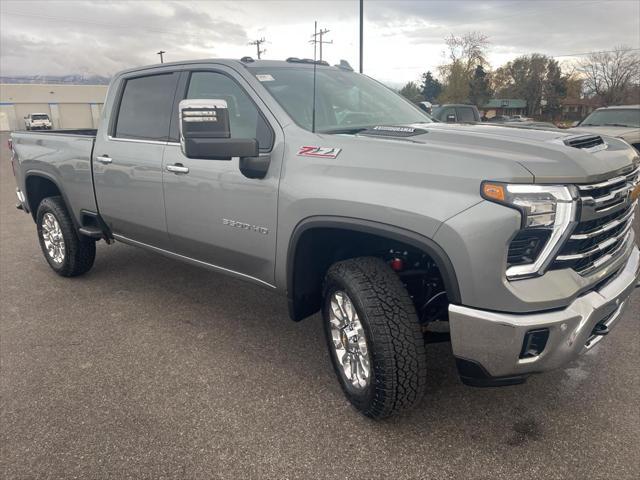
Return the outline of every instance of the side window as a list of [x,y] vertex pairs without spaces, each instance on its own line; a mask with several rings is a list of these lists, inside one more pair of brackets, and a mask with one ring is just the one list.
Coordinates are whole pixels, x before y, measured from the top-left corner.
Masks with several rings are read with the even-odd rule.
[[121,99],[115,127],[115,137],[124,138],[154,140],[164,141],[168,139],[171,113],[178,75],[173,73],[127,79]]
[[472,108],[468,108],[460,107],[461,108],[457,108],[457,118],[459,122],[475,122],[476,120],[474,113]]
[[446,107],[448,108],[444,108],[440,116],[441,121],[446,122],[448,117],[448,116],[452,115],[457,119],[454,121],[458,121],[458,119],[456,113],[455,108],[451,107]]
[[228,105],[231,134],[232,138],[257,138],[260,151],[269,151],[273,145],[273,132],[249,96],[233,79],[223,74],[215,72],[193,72],[190,78],[186,99],[224,99]]

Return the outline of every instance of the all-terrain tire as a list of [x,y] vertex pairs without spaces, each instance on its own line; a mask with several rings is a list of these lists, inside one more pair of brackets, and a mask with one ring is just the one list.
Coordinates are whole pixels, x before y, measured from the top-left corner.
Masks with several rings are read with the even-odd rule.
[[[333,366],[345,394],[354,407],[368,417],[379,419],[402,412],[416,405],[424,395],[426,387],[426,356],[424,339],[411,298],[399,278],[388,265],[379,258],[361,257],[336,263],[329,270],[325,278],[324,291],[323,319],[325,334]],[[365,388],[355,388],[346,376],[343,368],[338,360],[330,325],[331,299],[335,292],[343,292],[347,294],[353,305],[364,329],[370,360],[370,380]]]
[[[79,235],[61,197],[57,196],[45,198],[39,205],[36,216],[37,231],[40,245],[46,260],[54,271],[61,276],[70,277],[82,275],[91,269],[95,260],[96,248],[95,240]],[[44,225],[45,217],[50,220],[52,215],[57,223],[62,236],[64,247],[64,254],[61,261],[56,261],[46,247],[44,233],[47,227]]]

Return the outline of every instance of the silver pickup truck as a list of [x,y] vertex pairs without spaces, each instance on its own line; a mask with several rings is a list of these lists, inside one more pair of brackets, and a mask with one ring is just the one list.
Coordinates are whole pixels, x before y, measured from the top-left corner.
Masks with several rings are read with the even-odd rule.
[[622,315],[640,276],[640,257],[632,226],[637,203],[640,157],[624,140],[602,136],[490,126],[433,124],[422,111],[376,81],[354,72],[345,61],[336,67],[308,60],[260,61],[248,58],[171,63],[117,73],[110,85],[99,130],[14,133],[11,138],[19,208],[33,215],[44,257],[55,272],[66,277],[83,274],[93,266],[97,240],[123,242],[242,279],[287,296],[291,318],[297,322],[321,310],[331,361],[346,396],[361,413],[377,419],[416,405],[426,389],[426,350],[431,342],[449,338],[462,382],[479,387],[522,383],[528,375],[560,367],[599,343]]

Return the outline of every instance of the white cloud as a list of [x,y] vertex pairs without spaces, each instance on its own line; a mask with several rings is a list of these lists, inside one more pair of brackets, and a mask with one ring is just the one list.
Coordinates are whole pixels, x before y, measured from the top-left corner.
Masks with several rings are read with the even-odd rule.
[[[239,58],[245,55],[255,55],[255,47],[247,45],[250,40],[264,36],[268,40],[265,58],[282,59],[290,56],[311,57],[314,51],[308,41],[313,31],[313,20],[318,20],[320,26],[331,30],[329,37],[335,43],[325,46],[325,58],[333,64],[344,57],[356,68],[358,61],[358,1],[245,1],[223,2],[23,1],[3,0],[0,4],[0,70],[2,74],[67,74],[76,73],[110,75],[120,69],[157,62],[157,50],[165,50],[167,61],[211,57]],[[635,0],[604,1],[590,0],[526,1],[522,0],[478,1],[365,1],[365,72],[386,82],[399,84],[414,79],[428,69],[435,70],[441,59],[444,36],[475,30],[487,33],[492,43],[490,61],[496,66],[521,54],[536,52],[553,55],[610,49],[622,43],[640,49],[640,3]]]

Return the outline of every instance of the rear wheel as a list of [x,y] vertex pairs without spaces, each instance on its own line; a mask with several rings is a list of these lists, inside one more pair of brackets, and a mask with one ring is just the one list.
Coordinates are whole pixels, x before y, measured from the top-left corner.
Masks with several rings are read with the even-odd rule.
[[411,408],[421,400],[426,387],[426,357],[424,340],[411,298],[395,273],[381,259],[365,257],[348,260],[334,264],[327,273],[324,291],[325,298],[323,312],[325,334],[333,366],[344,393],[352,404],[365,415],[374,418],[383,418]]
[[39,205],[36,217],[38,236],[43,253],[48,263],[55,272],[62,276],[69,277],[81,275],[92,268],[95,258],[96,248],[95,241],[83,236],[79,236],[62,200],[61,197],[50,197],[44,199]]

